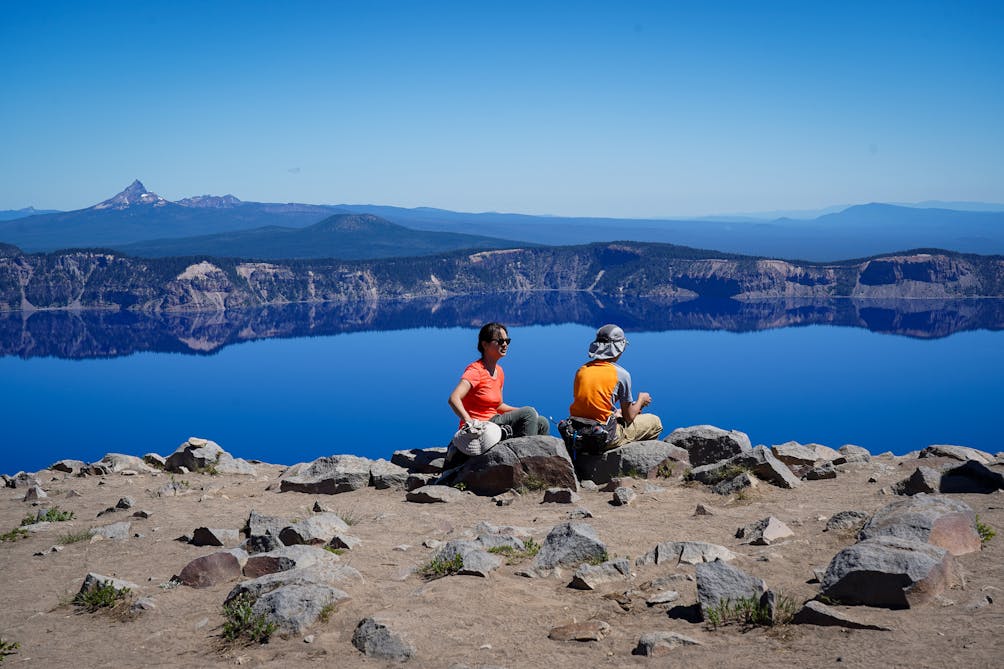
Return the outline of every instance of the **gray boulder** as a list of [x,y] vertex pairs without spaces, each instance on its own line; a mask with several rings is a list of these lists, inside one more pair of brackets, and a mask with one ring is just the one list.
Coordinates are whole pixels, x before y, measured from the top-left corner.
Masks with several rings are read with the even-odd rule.
[[646,554],[636,559],[636,565],[641,566],[651,564],[659,564],[668,563],[672,565],[685,564],[698,564],[720,560],[727,562],[735,559],[736,555],[725,547],[711,543],[691,541],[677,541],[673,542],[663,542],[658,544]]
[[279,538],[283,545],[288,546],[299,544],[327,544],[337,532],[345,532],[350,528],[341,517],[332,512],[320,512],[307,517],[303,520],[289,525],[280,530]]
[[401,450],[393,452],[391,463],[404,468],[413,473],[438,473],[442,471],[445,458],[448,448],[436,448]]
[[790,467],[802,467],[811,468],[817,463],[818,458],[814,449],[794,441],[790,441],[782,444],[770,446],[770,449],[773,455],[779,460]]
[[585,523],[566,522],[555,527],[550,531],[533,562],[533,569],[546,571],[563,566],[578,566],[579,564],[607,560],[607,547],[601,542],[594,528]]
[[88,473],[97,474],[121,473],[125,472],[146,473],[154,473],[156,470],[145,463],[141,458],[129,455],[114,453],[108,453],[100,460],[88,466],[87,469]]
[[613,491],[613,496],[611,503],[615,506],[626,506],[631,504],[635,500],[637,496],[633,489],[629,487],[620,486]]
[[836,626],[851,629],[889,631],[890,628],[859,622],[834,608],[814,600],[809,600],[792,618],[792,624],[807,624],[819,626]]
[[107,584],[112,586],[117,590],[127,590],[131,593],[135,593],[139,591],[139,586],[129,581],[106,576],[92,572],[85,575],[85,578],[77,594],[86,594],[94,590]]
[[[711,488],[712,492],[722,496],[726,496],[738,493],[743,490],[750,489],[756,489],[759,485],[759,479],[748,472],[742,472],[732,478],[723,480],[715,484]],[[709,465],[711,468],[715,465]]]
[[689,454],[685,449],[666,441],[650,440],[630,443],[597,455],[580,454],[576,460],[576,470],[580,478],[603,484],[616,477],[629,476],[648,478],[681,476],[689,464]]
[[803,474],[803,479],[812,481],[819,480],[835,479],[837,476],[837,470],[832,462],[826,462],[811,468]]
[[5,487],[16,489],[40,485],[36,475],[32,473],[27,473],[22,471],[12,476],[4,474],[0,476],[4,482]]
[[87,465],[83,461],[70,459],[64,459],[56,462],[49,466],[50,470],[76,475],[80,474]]
[[699,425],[675,430],[663,440],[688,451],[689,463],[695,467],[721,461],[743,453],[749,452],[752,448],[748,435],[739,431],[728,431],[709,425]]
[[905,540],[924,542],[946,549],[953,555],[960,555],[981,550],[981,544],[973,510],[963,502],[939,495],[929,495],[922,493],[890,504],[877,511],[862,528],[857,537],[861,540],[890,536]]
[[974,493],[987,494],[1000,490],[1004,490],[1004,475],[974,460],[968,460],[963,464],[943,470],[939,484],[939,491],[943,493]]
[[281,531],[289,524],[279,518],[260,514],[253,509],[250,512],[246,527],[248,551],[252,553],[261,552],[268,552],[284,545],[279,538]]
[[892,536],[882,536],[877,538],[864,540],[839,552],[830,563],[821,583],[821,594],[841,603],[896,608],[907,608],[924,603],[961,581],[954,556],[944,549],[924,542],[903,540]]
[[23,496],[22,501],[30,502],[48,498],[48,495],[42,487],[38,485],[35,485],[28,488]]
[[216,465],[224,451],[217,443],[203,438],[191,437],[179,446],[175,452],[166,458],[164,467],[166,471],[177,473],[182,472],[182,467],[191,472],[200,472]]
[[740,599],[753,597],[758,600],[767,589],[763,580],[752,576],[720,560],[712,562],[698,563],[695,568],[698,601],[703,618],[707,620],[709,611],[725,601],[735,601]]
[[718,462],[696,467],[691,471],[691,477],[695,480],[710,484],[717,483],[733,477],[742,471],[751,473],[761,480],[783,488],[794,488],[800,485],[799,478],[793,473],[789,467],[780,461],[765,446],[758,446],[740,454]]
[[407,492],[405,497],[407,501],[417,503],[441,503],[456,502],[464,499],[464,492],[453,487],[444,485],[426,485]]
[[198,546],[236,546],[240,541],[240,534],[238,530],[234,529],[225,529],[200,527],[193,530],[191,544]]
[[487,452],[469,459],[462,465],[445,473],[436,483],[450,486],[462,483],[469,490],[479,495],[494,496],[511,489],[545,489],[551,487],[560,487],[578,490],[578,483],[570,457],[561,439],[545,435],[506,439]]
[[581,498],[576,492],[568,488],[548,488],[545,492],[542,503],[573,504],[579,502]]
[[735,536],[745,543],[753,545],[770,545],[780,540],[794,535],[791,529],[775,517],[771,516],[738,529]]
[[446,562],[455,561],[458,556],[463,564],[456,573],[460,575],[470,575],[484,577],[502,565],[504,561],[497,555],[487,552],[481,543],[464,540],[450,540],[437,552],[436,559]]
[[836,465],[856,463],[865,463],[870,461],[871,455],[867,449],[856,445],[847,444],[842,446],[838,449],[839,455],[833,462]]
[[243,567],[243,574],[250,578],[258,578],[265,575],[309,567],[316,565],[333,565],[339,562],[338,556],[322,548],[312,545],[298,544],[290,546],[285,546],[268,552],[256,554],[248,557]]
[[702,643],[689,637],[675,632],[659,631],[643,634],[640,638],[638,644],[632,651],[633,655],[643,656],[660,657],[670,654],[673,650],[682,646],[703,645]]
[[405,468],[381,458],[370,463],[370,485],[378,489],[405,489],[409,475],[409,471]]
[[128,539],[131,526],[130,521],[122,521],[120,522],[93,528],[90,531],[92,537],[96,537],[101,539],[124,540]]
[[974,460],[984,465],[989,465],[994,463],[997,459],[992,454],[972,448],[954,445],[931,445],[921,450],[919,454],[919,458],[940,457],[950,458],[963,461],[970,460]]
[[918,467],[910,476],[893,485],[894,494],[911,496],[920,493],[937,493],[939,489],[941,478],[941,473],[929,467]]
[[370,481],[371,461],[365,458],[351,455],[336,455],[317,459],[305,466],[293,469],[296,473],[282,478],[280,485],[280,492],[294,491],[315,494],[337,494],[367,487]]
[[624,558],[619,559],[607,561],[597,565],[581,564],[574,574],[572,580],[568,585],[572,588],[586,590],[594,590],[600,585],[614,581],[622,581],[631,577],[630,562]]
[[341,590],[325,584],[290,584],[265,593],[256,600],[252,607],[252,612],[257,615],[262,615],[270,622],[275,623],[280,631],[287,634],[300,634],[315,622],[324,610],[350,599],[349,595]]
[[[363,576],[353,567],[339,563],[336,556],[329,554],[331,559],[327,560],[320,559],[310,565],[267,574],[240,582],[231,589],[225,601],[229,603],[239,596],[246,595],[255,599],[280,587],[291,585],[299,585],[324,584],[336,586],[347,584],[358,584],[363,582]],[[322,549],[311,547],[301,547],[310,550],[326,552]]]
[[361,620],[353,632],[352,644],[366,656],[395,661],[405,661],[414,656],[415,652],[414,646],[401,635],[390,628],[388,620],[371,617]]
[[858,532],[864,524],[869,519],[869,514],[865,512],[853,510],[837,512],[828,521],[823,531],[844,531],[851,530]]

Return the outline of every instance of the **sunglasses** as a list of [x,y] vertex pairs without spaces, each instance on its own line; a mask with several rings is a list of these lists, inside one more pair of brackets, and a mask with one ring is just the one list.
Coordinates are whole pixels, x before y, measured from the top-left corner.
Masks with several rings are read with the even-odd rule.
[[490,340],[498,344],[499,346],[508,345],[512,342],[511,338],[498,338]]

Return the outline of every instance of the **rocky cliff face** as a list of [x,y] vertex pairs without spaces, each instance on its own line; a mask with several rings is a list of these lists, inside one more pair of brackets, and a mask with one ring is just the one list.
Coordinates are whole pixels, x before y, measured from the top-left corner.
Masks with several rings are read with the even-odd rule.
[[667,245],[624,243],[493,251],[425,258],[407,258],[361,262],[311,261],[276,263],[207,259],[140,259],[93,251],[25,255],[12,250],[0,256],[0,310],[87,309],[123,309],[151,312],[215,311],[294,303],[356,303],[386,299],[436,298],[506,292],[583,291],[603,295],[678,299],[719,298],[754,301],[781,298],[819,300],[841,297],[877,299],[993,297],[1004,295],[1004,258],[935,252],[901,254],[827,265],[712,254]]

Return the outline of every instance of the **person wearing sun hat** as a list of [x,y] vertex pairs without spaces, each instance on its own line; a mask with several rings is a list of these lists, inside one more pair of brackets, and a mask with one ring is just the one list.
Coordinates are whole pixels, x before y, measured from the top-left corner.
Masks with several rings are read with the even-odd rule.
[[574,398],[569,410],[571,418],[593,421],[601,426],[607,434],[605,449],[611,449],[631,442],[656,439],[662,431],[662,423],[658,416],[648,413],[642,413],[642,409],[650,404],[652,399],[649,393],[640,391],[636,400],[633,395],[630,373],[617,363],[627,347],[628,342],[622,329],[615,324],[607,324],[597,330],[594,340],[589,346],[588,355],[591,360],[579,368],[575,376],[573,387]]

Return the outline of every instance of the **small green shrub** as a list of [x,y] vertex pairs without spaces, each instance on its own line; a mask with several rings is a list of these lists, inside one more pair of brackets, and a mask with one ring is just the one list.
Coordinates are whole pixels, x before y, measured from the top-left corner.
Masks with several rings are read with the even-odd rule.
[[609,555],[605,549],[601,554],[592,557],[584,562],[592,566],[597,566],[609,560],[610,559]]
[[417,573],[427,580],[432,580],[458,573],[463,566],[463,559],[461,555],[457,553],[453,558],[447,559],[436,557],[418,568]]
[[0,664],[4,661],[7,656],[15,654],[20,647],[19,643],[0,638]]
[[656,469],[656,477],[661,478],[672,478],[674,474],[675,466],[674,464],[664,460]]
[[61,510],[58,506],[54,506],[46,510],[45,514],[37,515],[28,515],[20,522],[21,526],[30,525],[39,522],[57,522],[68,521],[74,518],[74,512]]
[[333,512],[348,525],[353,526],[363,522],[364,518],[359,512],[354,509],[337,509]]
[[743,473],[750,472],[748,468],[730,464],[713,471],[709,473],[705,483],[708,485],[714,485],[723,481],[730,480]]
[[465,482],[461,481],[454,484],[453,487],[458,490],[463,492],[467,490],[467,486]]
[[790,598],[779,594],[776,599],[773,618],[768,606],[760,603],[760,597],[747,597],[734,600],[726,599],[721,601],[710,609],[704,612],[706,622],[709,627],[713,629],[729,623],[735,623],[750,627],[773,626],[787,624],[795,614],[795,602]]
[[57,543],[63,545],[67,545],[90,540],[92,534],[90,529],[86,529],[69,532],[62,535],[57,538]]
[[327,623],[329,620],[332,613],[336,610],[337,606],[335,603],[329,603],[322,608],[318,615],[318,620],[322,623]]
[[326,544],[323,548],[327,551],[336,555],[342,555],[346,553],[348,549],[342,548],[337,548]]
[[529,476],[522,479],[522,481],[518,491],[524,494],[528,492],[539,491],[544,490],[549,487],[548,481],[535,476]]
[[252,609],[256,599],[249,594],[245,593],[238,596],[223,606],[224,623],[222,630],[223,639],[233,642],[244,641],[252,643],[266,644],[277,629],[276,624],[267,620],[265,614],[255,614]]
[[18,540],[29,536],[29,532],[22,527],[17,527],[9,531],[1,534],[0,535],[0,542],[14,542]]
[[109,608],[114,606],[128,596],[130,592],[130,588],[117,588],[109,581],[105,581],[88,591],[79,592],[73,599],[72,603],[76,606],[91,612],[104,608]]
[[537,555],[542,546],[531,538],[524,541],[524,547],[522,550],[514,546],[508,545],[495,546],[488,549],[488,552],[499,555],[504,557],[508,565],[516,564]]
[[983,546],[996,536],[996,531],[990,526],[980,521],[979,516],[976,516],[976,528],[979,534],[981,542]]

